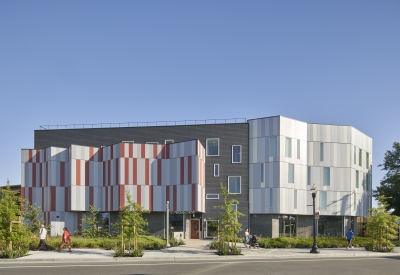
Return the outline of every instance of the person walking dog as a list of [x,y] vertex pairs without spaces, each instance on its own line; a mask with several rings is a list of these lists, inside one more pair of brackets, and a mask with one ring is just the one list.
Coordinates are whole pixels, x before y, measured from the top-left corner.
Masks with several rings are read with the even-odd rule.
[[41,246],[45,246],[43,247],[47,250],[50,250],[47,244],[46,245],[47,235],[47,231],[43,224],[41,224],[38,236],[40,240],[39,244],[38,245],[37,250],[40,250]]
[[347,233],[346,231],[346,238],[348,242],[348,244],[347,249],[352,248],[352,241],[354,238],[354,232],[353,234],[351,227]]
[[71,252],[70,237],[71,234],[70,233],[66,227],[63,228],[62,242],[58,250],[58,252],[62,252],[61,251],[64,247],[66,244],[69,250],[68,252]]

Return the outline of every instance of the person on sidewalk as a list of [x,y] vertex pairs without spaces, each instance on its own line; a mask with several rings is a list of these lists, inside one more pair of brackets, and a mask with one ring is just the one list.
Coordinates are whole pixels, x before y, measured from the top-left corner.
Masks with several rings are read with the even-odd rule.
[[347,233],[346,231],[346,238],[348,242],[348,244],[347,249],[352,248],[352,241],[354,238],[354,232],[353,234],[351,227]]
[[37,250],[40,251],[41,246],[44,246],[45,250],[50,250],[47,244],[46,245],[47,235],[47,231],[43,224],[41,224],[38,236],[40,241],[38,245]]
[[58,252],[62,252],[61,251],[64,247],[66,244],[69,250],[68,252],[71,252],[70,237],[71,234],[70,233],[66,227],[63,228],[62,242],[58,250]]
[[245,246],[246,248],[249,242],[249,230],[250,229],[246,228],[245,235]]

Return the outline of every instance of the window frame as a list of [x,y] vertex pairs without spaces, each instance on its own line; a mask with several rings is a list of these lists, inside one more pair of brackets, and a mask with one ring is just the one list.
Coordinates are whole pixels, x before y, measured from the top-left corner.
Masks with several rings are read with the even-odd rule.
[[[219,156],[220,143],[220,139],[218,138],[207,138],[206,141],[206,156],[211,157],[215,157]],[[208,141],[212,141],[210,140],[217,140],[217,149],[218,153],[215,155],[210,155],[208,151],[209,150],[209,146]]]
[[[232,145],[231,149],[232,151],[231,159],[232,163],[241,163],[241,161],[242,145]],[[239,157],[239,161],[234,161],[234,147],[239,147],[239,154],[238,152]]]
[[320,142],[320,161],[324,161],[324,143],[322,142]]
[[[294,164],[290,163],[288,163],[288,183],[290,184],[294,184],[295,180],[295,169]],[[293,172],[291,175],[291,169],[292,167],[292,172]],[[292,179],[292,183],[291,181]]]
[[[331,171],[330,167],[323,167],[323,186],[330,186],[330,176],[331,172],[330,169]],[[328,171],[328,176],[327,178],[326,171]],[[327,183],[326,181],[327,179]]]
[[359,152],[359,166],[362,166],[362,150],[360,147]]
[[286,137],[285,142],[285,157],[290,158],[292,158],[292,138]]
[[264,183],[265,181],[265,163],[260,163],[260,183]]
[[356,170],[356,188],[359,188],[359,172],[360,171]]
[[[269,157],[277,157],[278,155],[278,137],[276,136],[270,136],[269,139]],[[272,147],[275,150],[271,150]],[[271,153],[274,152],[274,154]]]
[[307,166],[307,185],[311,185],[311,166]]
[[[206,194],[206,199],[219,199],[219,194]],[[217,196],[215,197],[207,197],[209,196]]]
[[[219,163],[215,163],[217,164],[214,164],[214,170],[213,171],[214,177],[219,177],[220,175],[220,167]],[[218,169],[218,173],[215,172],[216,166]]]
[[[228,194],[241,194],[241,176],[228,176]],[[232,178],[239,178],[239,191],[238,193],[230,192],[230,183],[231,185],[230,179]]]
[[300,139],[297,139],[297,159],[300,159]]

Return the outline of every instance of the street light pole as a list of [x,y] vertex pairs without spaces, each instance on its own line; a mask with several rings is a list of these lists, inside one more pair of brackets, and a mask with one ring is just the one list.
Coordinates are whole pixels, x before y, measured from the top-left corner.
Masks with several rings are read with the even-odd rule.
[[312,195],[313,203],[313,245],[311,251],[310,249],[310,253],[320,253],[320,251],[318,249],[316,242],[316,226],[315,209],[315,201],[317,190],[314,183],[314,185],[310,190]]

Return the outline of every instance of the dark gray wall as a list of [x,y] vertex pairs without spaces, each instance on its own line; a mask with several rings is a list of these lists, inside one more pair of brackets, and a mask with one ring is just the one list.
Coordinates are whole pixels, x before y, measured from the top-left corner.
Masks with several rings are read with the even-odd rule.
[[[114,144],[123,141],[133,141],[136,143],[157,142],[163,144],[166,139],[172,139],[176,142],[198,139],[206,149],[206,138],[220,138],[220,152],[218,157],[206,157],[206,194],[220,194],[220,183],[227,187],[228,176],[241,176],[241,194],[231,196],[239,201],[238,210],[246,216],[239,218],[243,229],[248,228],[249,202],[248,156],[249,148],[249,128],[247,123],[233,123],[231,124],[215,124],[193,125],[167,126],[133,127],[109,128],[77,129],[53,130],[35,130],[34,146],[36,150],[52,146],[66,148],[73,144],[78,145],[99,147]],[[220,210],[214,208],[214,206],[221,205],[223,201],[221,195],[219,200],[206,200],[203,218],[208,219],[219,216]],[[242,145],[241,164],[232,163],[231,159],[232,145]],[[220,164],[220,177],[213,177],[214,163]]]

